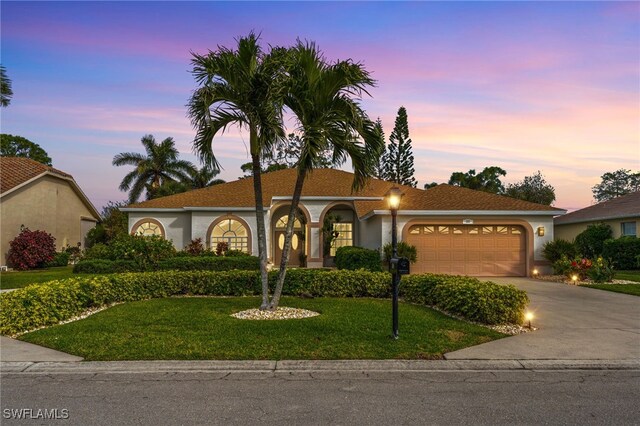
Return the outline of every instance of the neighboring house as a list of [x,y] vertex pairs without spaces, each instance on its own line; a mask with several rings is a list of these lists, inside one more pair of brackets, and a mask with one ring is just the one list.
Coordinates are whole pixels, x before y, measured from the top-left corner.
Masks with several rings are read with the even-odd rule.
[[0,227],[1,265],[5,266],[10,243],[20,232],[22,227],[48,232],[55,237],[58,250],[68,245],[75,246],[79,243],[84,248],[84,239],[88,231],[94,227],[100,218],[99,214],[74,180],[69,174],[27,158],[9,157],[0,157]]
[[[412,265],[412,272],[431,272],[491,276],[528,276],[533,269],[547,266],[541,255],[542,244],[553,239],[553,216],[563,214],[565,210],[450,185],[440,185],[427,191],[400,185],[404,193],[398,214],[398,238],[418,247],[418,262]],[[334,254],[336,247],[353,245],[377,249],[391,241],[391,217],[384,194],[395,184],[372,178],[360,192],[351,193],[353,174],[333,169],[318,169],[311,172],[305,183],[300,204],[305,219],[295,223],[296,235],[292,241],[291,265],[298,266],[305,257],[307,267],[322,267],[327,258]],[[192,239],[201,238],[211,250],[221,241],[226,241],[230,248],[257,254],[256,223],[252,177],[134,204],[120,210],[129,212],[129,229],[131,233],[162,236],[173,241],[176,249],[183,249]],[[284,243],[284,231],[297,172],[294,168],[264,174],[262,179],[269,260],[278,265]],[[323,224],[328,214],[340,216],[340,222],[331,224],[338,235],[329,253],[325,254],[323,248]]]
[[640,192],[635,192],[596,204],[567,214],[554,219],[554,228],[555,238],[569,241],[573,241],[577,235],[583,231],[590,225],[598,223],[604,223],[610,225],[613,231],[613,237],[618,238],[622,236],[640,236]]

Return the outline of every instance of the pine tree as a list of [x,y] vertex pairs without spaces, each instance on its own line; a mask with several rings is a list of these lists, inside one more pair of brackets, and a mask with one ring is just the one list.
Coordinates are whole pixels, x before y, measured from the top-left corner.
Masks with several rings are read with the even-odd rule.
[[385,175],[388,180],[401,184],[415,187],[417,182],[413,175],[415,174],[414,163],[414,158],[412,154],[411,140],[409,136],[408,121],[406,109],[400,106],[396,117],[394,129],[390,136],[390,142],[388,146],[387,160],[385,170]]
[[379,133],[382,144],[384,147],[377,164],[375,168],[375,177],[379,179],[385,180],[387,179],[386,172],[386,165],[389,161],[388,154],[385,143],[385,137],[384,132],[380,118],[378,118],[375,124],[375,130]]

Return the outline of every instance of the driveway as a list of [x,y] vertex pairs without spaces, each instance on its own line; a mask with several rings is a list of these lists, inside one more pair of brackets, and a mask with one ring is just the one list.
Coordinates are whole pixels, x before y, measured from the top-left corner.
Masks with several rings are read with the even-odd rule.
[[446,359],[554,359],[619,360],[640,359],[640,297],[599,290],[525,278],[491,278],[492,281],[502,284],[513,284],[527,292],[530,299],[529,309],[536,315],[532,324],[540,330],[503,339],[445,354]]

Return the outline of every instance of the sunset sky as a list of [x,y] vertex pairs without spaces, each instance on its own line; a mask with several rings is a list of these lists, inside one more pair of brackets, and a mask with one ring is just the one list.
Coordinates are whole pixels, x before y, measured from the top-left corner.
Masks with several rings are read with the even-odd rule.
[[[452,172],[495,165],[509,172],[503,182],[512,183],[539,170],[556,189],[556,206],[572,210],[593,204],[591,189],[603,173],[621,168],[640,170],[640,2],[523,3],[342,2],[236,2],[140,2],[14,2],[2,0],[1,5],[1,61],[13,83],[14,96],[10,106],[0,111],[2,133],[17,134],[41,145],[53,159],[53,166],[72,174],[99,210],[109,200],[124,200],[127,196],[116,188],[130,168],[111,166],[112,157],[121,151],[143,151],[139,139],[150,132],[159,140],[173,136],[183,158],[196,162],[190,147],[194,135],[184,107],[196,85],[190,73],[190,51],[203,53],[220,45],[234,46],[234,39],[253,30],[261,33],[263,45],[292,45],[298,38],[316,41],[328,59],[351,59],[364,64],[378,82],[363,104],[371,118],[381,117],[388,138],[399,106],[407,107],[419,188],[426,182],[446,182]],[[232,181],[242,174],[239,165],[247,161],[247,135],[233,130],[215,141],[214,149],[224,169],[219,177]]]

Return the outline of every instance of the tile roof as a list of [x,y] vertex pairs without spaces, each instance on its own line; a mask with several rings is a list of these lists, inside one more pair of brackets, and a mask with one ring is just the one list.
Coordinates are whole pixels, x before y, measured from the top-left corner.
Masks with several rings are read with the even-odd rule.
[[572,212],[554,219],[554,225],[558,225],[594,221],[628,217],[640,217],[640,192],[635,192],[606,201]]
[[4,193],[46,172],[60,175],[61,177],[73,179],[71,175],[28,158],[16,157],[0,157],[0,193]]
[[[460,187],[443,184],[425,191],[425,190],[399,185],[404,193],[400,210],[446,210],[555,211],[560,214],[565,211],[552,207]],[[128,206],[130,208],[141,208],[226,207],[254,207],[253,178],[246,178],[235,181],[142,202]],[[316,169],[307,176],[302,193],[303,197],[317,196],[326,197],[383,197],[395,183],[371,178],[364,187],[356,193],[352,192],[353,173],[332,169]],[[263,197],[265,206],[269,206],[274,196],[292,196],[297,173],[294,168],[262,174]],[[380,200],[355,200],[354,205],[357,213],[360,218],[373,210],[388,210],[385,200]]]

